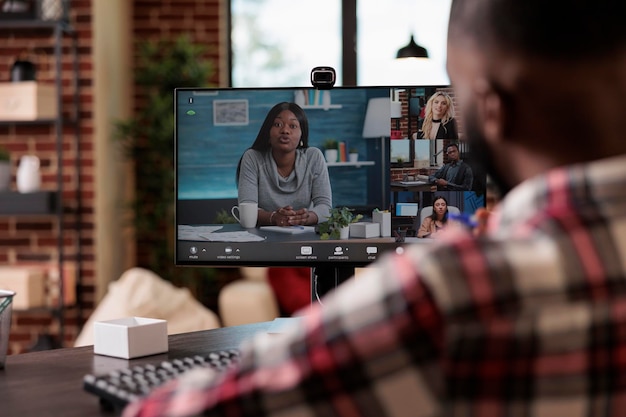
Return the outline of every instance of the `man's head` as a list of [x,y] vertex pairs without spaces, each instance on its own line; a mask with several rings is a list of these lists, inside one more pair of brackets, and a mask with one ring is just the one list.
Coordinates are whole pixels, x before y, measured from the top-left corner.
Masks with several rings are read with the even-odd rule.
[[448,41],[448,70],[460,106],[463,110],[465,129],[474,153],[486,156],[488,160],[485,166],[493,180],[505,191],[523,180],[556,166],[600,158],[626,152],[622,121],[626,106],[626,2],[613,0],[553,0],[549,2],[537,0],[453,0],[450,17]]
[[454,143],[450,143],[446,148],[446,154],[450,162],[455,162],[459,160],[460,158],[460,154],[458,145]]

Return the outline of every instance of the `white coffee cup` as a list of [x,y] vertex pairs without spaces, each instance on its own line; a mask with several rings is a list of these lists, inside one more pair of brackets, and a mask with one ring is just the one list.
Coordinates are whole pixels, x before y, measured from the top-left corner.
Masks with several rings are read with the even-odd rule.
[[247,228],[253,228],[256,226],[258,213],[258,203],[245,202],[235,206],[231,207],[231,213],[236,220],[240,223],[242,227]]

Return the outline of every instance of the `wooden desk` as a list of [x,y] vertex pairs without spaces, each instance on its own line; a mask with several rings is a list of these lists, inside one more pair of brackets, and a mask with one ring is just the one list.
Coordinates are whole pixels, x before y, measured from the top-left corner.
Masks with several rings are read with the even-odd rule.
[[83,390],[82,381],[85,374],[103,374],[116,369],[127,368],[144,363],[156,363],[168,359],[172,359],[215,350],[235,348],[244,340],[249,338],[257,332],[267,331],[270,322],[259,323],[169,336],[169,353],[130,360],[111,358],[93,354],[93,346],[61,349],[8,356],[5,370],[0,370],[0,415],[4,417],[73,417],[110,416],[115,415],[101,409],[97,397]]

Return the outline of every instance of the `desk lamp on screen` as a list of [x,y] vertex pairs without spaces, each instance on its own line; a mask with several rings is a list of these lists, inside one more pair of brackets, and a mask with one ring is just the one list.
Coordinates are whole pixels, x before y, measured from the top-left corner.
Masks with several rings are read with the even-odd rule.
[[[363,127],[362,137],[366,139],[378,139],[379,141],[376,145],[375,149],[380,153],[382,160],[386,162],[388,153],[387,148],[387,139],[390,135],[391,127],[390,128],[391,112],[391,101],[389,97],[378,97],[369,99]],[[386,164],[381,164],[380,179],[387,179],[389,175]],[[382,201],[386,201],[386,196],[383,189]]]

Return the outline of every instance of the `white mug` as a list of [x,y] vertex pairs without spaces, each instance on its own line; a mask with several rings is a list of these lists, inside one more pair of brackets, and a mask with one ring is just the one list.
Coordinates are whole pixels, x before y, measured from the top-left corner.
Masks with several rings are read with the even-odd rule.
[[[247,203],[241,203],[237,206],[233,206],[231,209],[231,213],[236,220],[240,223],[242,227],[247,228],[253,228],[256,226],[258,213],[258,203],[245,202]],[[237,211],[239,215],[236,214],[236,210]]]

